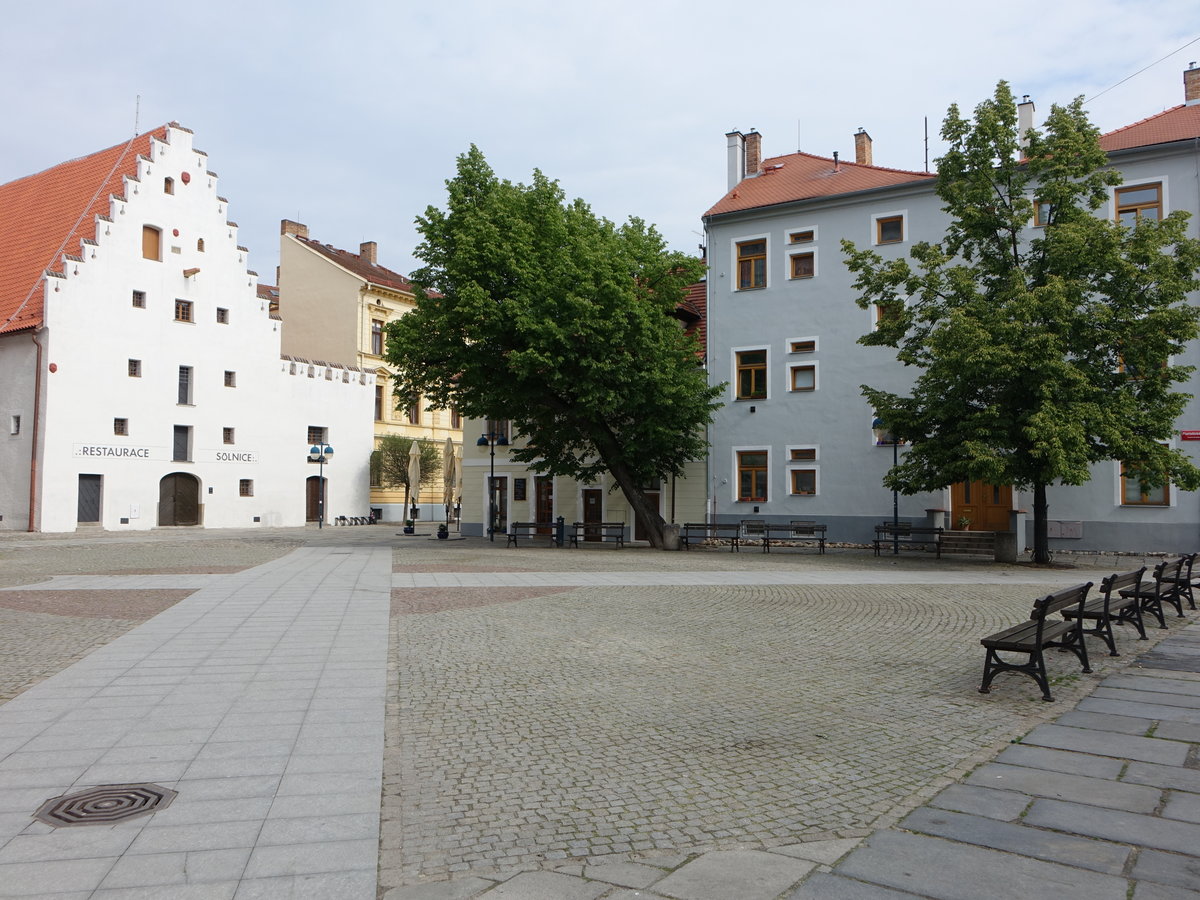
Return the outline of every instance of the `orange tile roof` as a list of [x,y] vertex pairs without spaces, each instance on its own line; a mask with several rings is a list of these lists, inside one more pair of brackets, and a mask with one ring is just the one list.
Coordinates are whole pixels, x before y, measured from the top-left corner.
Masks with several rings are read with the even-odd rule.
[[1104,135],[1100,139],[1101,146],[1106,152],[1200,138],[1200,104],[1177,106]]
[[703,361],[705,354],[707,333],[707,319],[706,315],[707,299],[706,281],[700,281],[689,286],[687,294],[677,306],[685,314],[681,317],[685,322],[685,330],[695,335],[700,345],[698,355]]
[[97,241],[97,216],[109,216],[111,195],[124,199],[123,177],[136,177],[138,156],[149,157],[151,138],[166,141],[166,124],[116,146],[60,164],[42,172],[0,186],[0,207],[5,213],[4,227],[0,231],[0,334],[35,327],[42,323],[44,316],[43,275],[47,272],[63,273],[64,256],[80,254],[80,241]]
[[312,239],[294,235],[296,240],[335,262],[366,282],[410,294],[414,292],[414,287],[407,277],[377,264],[373,264],[361,256]]
[[835,168],[834,159],[805,153],[795,153],[763,160],[760,175],[745,178],[703,215],[709,216],[813,198],[822,197],[933,179],[935,175],[840,161]]

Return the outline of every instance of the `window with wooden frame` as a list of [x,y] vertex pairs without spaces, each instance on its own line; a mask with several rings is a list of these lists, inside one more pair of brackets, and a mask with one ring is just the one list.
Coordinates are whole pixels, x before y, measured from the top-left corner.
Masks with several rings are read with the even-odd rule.
[[789,454],[790,461],[812,461],[817,459],[817,447],[796,447],[790,449]]
[[235,444],[235,429],[232,427],[222,427],[222,438],[223,444],[230,445]]
[[142,239],[142,255],[144,259],[157,261],[161,261],[161,230],[152,226],[147,225],[143,226]]
[[382,356],[384,351],[384,344],[383,331],[384,321],[372,319],[371,322],[371,353],[376,356]]
[[142,371],[141,364],[141,360],[137,359],[128,359],[128,377],[141,377]]
[[790,367],[790,391],[815,391],[817,384],[816,365],[798,365]]
[[789,472],[790,491],[791,495],[817,495],[817,470],[813,468],[791,468]]
[[815,238],[815,232],[811,229],[793,231],[788,233],[788,240],[789,244],[808,243],[813,242]]
[[875,218],[875,230],[876,244],[898,243],[904,241],[904,215],[889,215]]
[[374,406],[374,417],[375,421],[383,421],[384,411],[384,396],[385,388],[381,385],[376,385],[375,389]]
[[163,182],[164,194],[175,194],[174,185],[174,179],[170,177],[165,177]]
[[737,457],[738,501],[748,501],[765,502],[767,498],[768,468],[768,452],[764,450],[738,451]]
[[254,495],[253,484],[253,480],[249,479],[239,479],[239,496],[244,497],[250,497]]
[[128,418],[114,418],[113,423],[113,433],[116,435],[127,436],[129,432],[128,429]]
[[817,344],[816,339],[803,339],[801,340],[794,340],[789,343],[789,352],[794,353],[812,353],[816,351]]
[[411,424],[420,424],[421,418],[420,395],[412,395],[407,411],[407,421]]
[[199,252],[205,252],[205,242],[203,238],[198,238],[196,245],[196,250]]
[[1127,474],[1127,464],[1122,462],[1120,466],[1121,496],[1121,504],[1128,506],[1170,506],[1170,484],[1165,483],[1157,488],[1143,483],[1138,476]]
[[741,351],[736,354],[736,398],[740,400],[763,399],[767,398],[767,350],[759,350]]
[[1034,201],[1034,227],[1044,227],[1050,223],[1052,216],[1053,208],[1050,203],[1043,201],[1042,202]]
[[488,419],[486,434],[495,437],[498,443],[502,445],[510,442],[512,437],[510,420],[498,420]]
[[767,242],[764,238],[750,241],[740,242],[736,244],[737,266],[737,290],[762,288],[766,286],[766,264]]
[[192,301],[180,299],[175,299],[175,320],[182,322],[193,322],[193,311],[194,309]]
[[815,253],[811,252],[791,254],[789,258],[790,266],[790,279],[796,279],[811,278],[815,276]]
[[1142,218],[1157,220],[1162,218],[1162,183],[1153,183],[1126,187],[1120,187],[1115,190],[1116,220],[1124,225],[1133,226]]
[[462,417],[457,407],[451,407],[449,411],[449,424],[451,429],[462,429]]

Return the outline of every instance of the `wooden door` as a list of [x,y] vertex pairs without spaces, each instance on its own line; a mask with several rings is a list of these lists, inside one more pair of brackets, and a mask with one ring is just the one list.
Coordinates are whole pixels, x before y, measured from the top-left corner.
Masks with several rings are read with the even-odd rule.
[[1010,527],[1010,514],[1013,507],[1011,485],[998,486],[978,481],[966,483],[958,483],[951,486],[951,529],[962,530],[960,520],[970,519],[969,529],[977,531],[1008,531]]
[[78,482],[77,521],[81,523],[95,523],[100,521],[101,494],[102,476],[91,474],[79,474]]
[[186,473],[171,473],[160,479],[160,490],[158,524],[162,526],[196,526],[199,522],[199,481],[193,476]]
[[[587,525],[599,525],[603,520],[603,492],[599,489],[584,489],[582,493],[583,507],[583,522]],[[596,528],[585,528],[584,540],[589,541],[601,541],[600,528]]]
[[306,522],[316,522],[322,518],[323,508],[322,496],[323,480],[319,475],[306,478]]
[[[542,523],[548,523],[553,521],[554,510],[553,503],[553,478],[549,476],[535,476],[535,521]],[[538,528],[538,533],[548,534],[552,532],[552,528]]]

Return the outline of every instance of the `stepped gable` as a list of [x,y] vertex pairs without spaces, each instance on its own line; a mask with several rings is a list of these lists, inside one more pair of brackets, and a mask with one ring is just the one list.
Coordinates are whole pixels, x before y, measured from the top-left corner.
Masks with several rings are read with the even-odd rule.
[[936,175],[841,161],[805,153],[796,153],[765,159],[758,174],[743,179],[704,215],[710,216],[803,200],[930,180]]
[[44,320],[44,274],[63,274],[64,257],[80,254],[82,243],[97,243],[97,217],[109,217],[112,198],[125,199],[125,179],[137,179],[138,157],[150,157],[152,140],[166,141],[168,127],[178,127],[173,123],[145,132],[124,143],[55,166],[39,173],[0,186],[0,209],[4,210],[5,221],[0,231],[0,334],[36,327]]
[[1101,147],[1107,152],[1189,140],[1200,137],[1200,104],[1193,103],[1180,105],[1103,135],[1100,139]]

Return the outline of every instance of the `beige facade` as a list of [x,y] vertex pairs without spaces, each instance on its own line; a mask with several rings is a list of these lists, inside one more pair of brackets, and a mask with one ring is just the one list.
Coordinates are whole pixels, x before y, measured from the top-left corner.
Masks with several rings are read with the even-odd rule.
[[[406,277],[378,264],[376,243],[362,243],[357,254],[311,240],[306,225],[284,219],[281,226],[279,297],[284,353],[307,360],[353,359],[358,367],[375,373],[374,426],[376,445],[384,435],[395,434],[431,442],[442,450],[448,436],[456,446],[461,445],[464,431],[452,410],[428,410],[423,397],[410,404],[396,405],[390,373],[383,358],[386,325],[415,307],[413,287]],[[403,490],[387,490],[373,484],[370,491],[370,506],[382,510],[386,521],[406,519]],[[420,519],[442,520],[445,515],[441,479],[423,486],[418,501]]]

